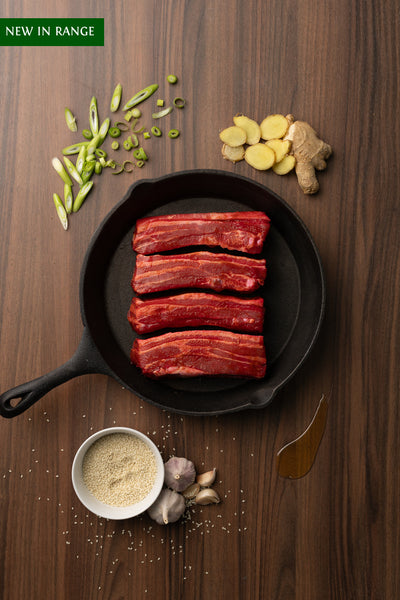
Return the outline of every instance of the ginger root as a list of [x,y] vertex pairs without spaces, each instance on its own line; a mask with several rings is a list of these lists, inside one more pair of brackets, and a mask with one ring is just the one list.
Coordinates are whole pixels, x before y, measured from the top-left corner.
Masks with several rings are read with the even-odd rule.
[[319,189],[319,183],[316,176],[315,170],[324,170],[326,167],[326,161],[332,153],[332,147],[318,138],[316,133],[312,127],[307,123],[302,121],[295,121],[290,114],[286,117],[291,123],[284,139],[292,142],[291,154],[293,154],[296,160],[295,169],[299,185],[305,194],[315,194]]

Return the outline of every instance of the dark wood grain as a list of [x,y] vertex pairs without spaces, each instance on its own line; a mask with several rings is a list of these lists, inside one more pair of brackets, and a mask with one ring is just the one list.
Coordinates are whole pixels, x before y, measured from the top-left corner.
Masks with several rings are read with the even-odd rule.
[[[53,390],[25,413],[11,420],[0,420],[0,597],[4,600],[82,599],[238,599],[249,600],[394,599],[400,597],[400,488],[399,411],[400,311],[399,212],[398,110],[400,59],[399,10],[396,2],[295,1],[175,1],[68,3],[57,9],[47,0],[34,4],[23,0],[3,3],[0,17],[105,17],[105,46],[100,48],[1,48],[0,127],[0,356],[1,392],[50,371],[71,357],[82,335],[78,291],[81,263],[93,232],[133,181],[191,168],[217,168],[251,177],[284,197],[306,223],[320,251],[327,282],[327,312],[321,335],[308,361],[268,409],[220,417],[196,418],[167,413],[143,402],[104,375],[84,375]],[[105,521],[87,512],[73,493],[70,472],[75,451],[90,433],[111,425],[131,426],[151,435],[166,459],[173,454],[190,457],[201,471],[217,466],[221,504],[191,511],[191,520],[166,527],[158,526],[145,516],[126,522]],[[172,93],[187,98],[187,106],[167,122],[183,131],[177,140],[151,140],[151,158],[142,171],[115,177],[106,172],[64,234],[52,205],[52,192],[63,191],[50,159],[77,138],[66,129],[63,114],[66,105],[76,113],[81,127],[87,127],[87,109],[92,95],[97,95],[101,118],[107,116],[112,90],[121,81],[125,98],[151,83],[160,82],[160,95],[170,96],[164,76],[176,72],[180,81]],[[335,150],[326,171],[319,175],[321,190],[315,198],[302,195],[295,178],[253,171],[245,162],[234,165],[222,159],[218,134],[238,111],[260,120],[270,112],[291,113],[309,122]],[[306,476],[294,482],[277,476],[276,452],[306,429],[323,394],[331,395],[326,430],[313,467]]]

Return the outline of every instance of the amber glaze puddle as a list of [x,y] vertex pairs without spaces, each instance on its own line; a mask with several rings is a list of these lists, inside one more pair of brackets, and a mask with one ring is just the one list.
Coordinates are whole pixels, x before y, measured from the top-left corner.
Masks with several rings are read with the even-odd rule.
[[293,479],[301,478],[309,472],[315,460],[318,449],[324,433],[326,424],[328,407],[328,401],[323,394],[318,406],[311,422],[305,431],[298,437],[281,448],[277,454],[277,462],[278,474],[282,477]]

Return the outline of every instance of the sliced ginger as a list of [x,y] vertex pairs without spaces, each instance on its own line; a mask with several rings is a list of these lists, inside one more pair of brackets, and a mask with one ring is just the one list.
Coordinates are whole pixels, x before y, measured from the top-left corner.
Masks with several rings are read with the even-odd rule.
[[259,170],[266,170],[272,167],[276,160],[274,151],[263,143],[258,143],[247,147],[245,154],[245,161],[253,167]]
[[246,141],[246,131],[240,127],[236,126],[231,126],[227,128],[220,132],[219,136],[222,142],[226,144],[231,147],[237,147],[243,145]]
[[261,137],[265,140],[278,139],[284,137],[288,129],[289,125],[289,121],[284,115],[280,114],[271,114],[266,117],[260,124],[261,133]]
[[272,139],[265,142],[265,144],[274,150],[276,157],[276,163],[280,162],[288,153],[290,149],[291,144],[289,140],[276,139]]
[[274,172],[275,173],[279,175],[284,175],[290,172],[294,167],[296,163],[296,158],[292,155],[285,155],[280,161],[275,163],[272,168]]
[[233,119],[235,125],[243,129],[246,133],[246,143],[249,145],[254,145],[260,141],[261,133],[260,127],[257,122],[242,114],[237,114]]
[[223,144],[222,149],[222,154],[225,159],[229,160],[234,163],[241,161],[244,158],[245,154],[245,150],[243,145],[235,147],[228,146],[227,144]]

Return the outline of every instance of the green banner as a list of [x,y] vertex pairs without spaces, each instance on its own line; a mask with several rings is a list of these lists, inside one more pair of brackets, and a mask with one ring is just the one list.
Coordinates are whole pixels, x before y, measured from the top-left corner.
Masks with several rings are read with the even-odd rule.
[[0,46],[104,46],[104,18],[0,18]]

